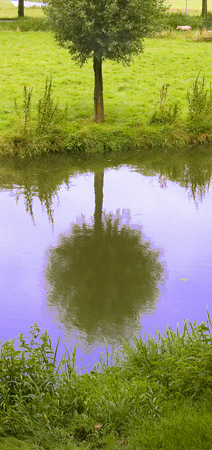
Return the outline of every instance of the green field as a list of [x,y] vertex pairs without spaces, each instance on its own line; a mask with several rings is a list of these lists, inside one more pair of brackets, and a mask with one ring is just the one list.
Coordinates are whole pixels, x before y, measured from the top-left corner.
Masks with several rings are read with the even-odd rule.
[[[186,0],[172,0],[168,1],[168,0],[166,2],[169,7],[170,5],[170,9],[173,10],[186,11],[186,2],[187,4],[187,9],[188,13],[195,13],[200,14],[201,12],[202,5],[201,0],[187,0],[187,3]],[[208,0],[208,11],[212,11],[212,0]]]
[[[159,92],[163,83],[169,84],[168,97],[168,102],[179,102],[184,116],[186,115],[187,108],[186,91],[200,70],[210,83],[212,79],[210,66],[211,60],[211,42],[194,42],[183,38],[178,40],[166,39],[146,39],[144,49],[144,53],[139,57],[128,67],[107,60],[103,66],[104,78],[105,111],[106,115],[105,123],[112,124],[126,124],[147,123],[156,107],[159,99]],[[70,116],[70,120],[85,124],[93,120],[93,73],[91,60],[81,68],[73,62],[67,51],[58,47],[49,33],[36,33],[2,32],[0,40],[1,63],[0,84],[0,126],[1,132],[10,131],[11,124],[14,117],[14,97],[20,103],[22,99],[24,85],[33,88],[34,103],[41,96],[47,76],[52,76],[53,81],[54,95],[63,109],[68,104]]]
[[[18,14],[18,8],[13,5],[9,0],[0,0],[0,19],[10,19],[17,18]],[[31,8],[25,8],[25,17],[31,17],[35,18],[38,17],[43,17],[43,12],[41,8],[33,7]]]
[[[14,7],[10,1],[11,0],[0,0],[0,18],[13,18],[17,17],[18,12],[18,8]],[[186,12],[186,0],[166,0],[167,5],[170,7],[170,10],[177,11],[181,11]],[[188,14],[201,14],[201,0],[187,0],[187,8]],[[41,8],[25,8],[25,17],[41,17],[43,14]],[[208,11],[212,11],[212,0],[208,0]],[[36,1],[42,1],[38,0]]]
[[[72,141],[71,145],[60,145],[64,149],[82,148],[80,142],[76,144],[74,135],[77,131],[86,143],[83,147],[87,152],[89,146],[95,152],[96,142],[105,141],[100,145],[98,152],[108,146],[108,138],[111,134],[109,149],[118,145],[119,150],[131,146],[140,147],[148,145],[183,145],[187,143],[212,141],[212,125],[197,131],[197,138],[187,132],[188,105],[187,93],[198,74],[206,78],[208,88],[212,80],[210,67],[211,57],[211,41],[205,41],[205,34],[194,28],[202,27],[201,19],[191,16],[194,30],[190,33],[176,32],[176,24],[185,20],[185,16],[173,14],[165,15],[163,25],[158,22],[160,33],[144,41],[144,52],[126,67],[115,62],[105,61],[103,67],[105,113],[105,122],[99,127],[93,123],[93,69],[91,60],[81,68],[73,61],[66,50],[59,48],[48,28],[43,11],[39,8],[26,8],[26,17],[17,21],[17,9],[12,6],[9,0],[0,0],[0,17],[16,17],[13,21],[0,20],[0,43],[1,61],[0,84],[0,148],[5,152],[4,142],[11,138],[16,140],[17,132],[19,142],[23,143],[20,123],[23,118],[23,88],[32,89],[32,123],[36,114],[38,101],[43,94],[46,80],[52,78],[54,99],[58,102],[59,108],[63,111],[68,107],[66,130]],[[176,103],[178,108],[178,120],[183,124],[180,128],[178,122],[173,132],[164,127],[159,129],[156,125],[150,126],[152,116],[159,107],[160,91],[164,84],[168,85],[167,110]],[[113,138],[120,132],[122,144]],[[45,151],[48,151],[48,143],[44,143]],[[54,146],[56,152],[58,141]],[[15,108],[15,101],[19,108]]]

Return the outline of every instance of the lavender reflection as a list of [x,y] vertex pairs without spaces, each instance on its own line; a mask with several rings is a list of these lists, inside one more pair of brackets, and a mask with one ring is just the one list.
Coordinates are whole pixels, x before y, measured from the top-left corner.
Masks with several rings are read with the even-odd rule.
[[158,295],[158,286],[163,276],[163,267],[160,261],[160,252],[152,249],[150,243],[143,238],[141,230],[131,224],[129,212],[125,211],[107,214],[102,212],[103,196],[103,184],[104,172],[97,172],[95,176],[94,184],[95,192],[95,211],[93,221],[88,224],[83,217],[72,225],[68,234],[61,234],[58,245],[49,249],[48,254],[48,261],[45,273],[46,277],[48,306],[57,313],[57,318],[64,326],[68,334],[72,334],[73,329],[78,330],[85,338],[89,345],[100,343],[106,338],[108,343],[116,344],[123,338],[130,338],[138,326],[140,314],[154,310]]

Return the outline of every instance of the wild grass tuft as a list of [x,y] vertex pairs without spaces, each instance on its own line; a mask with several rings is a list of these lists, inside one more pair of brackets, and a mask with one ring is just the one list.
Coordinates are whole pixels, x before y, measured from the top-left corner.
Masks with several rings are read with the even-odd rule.
[[37,110],[37,118],[36,129],[37,133],[49,132],[51,130],[52,132],[55,128],[59,113],[58,110],[58,103],[53,100],[52,97],[52,79],[46,79],[46,80],[44,92],[43,97],[38,101]]
[[31,110],[32,106],[31,102],[32,98],[32,89],[33,88],[29,89],[25,86],[24,85],[23,96],[23,102],[22,107],[19,107],[17,103],[16,98],[14,101],[16,114],[17,114],[20,132],[21,133],[25,136],[29,134],[31,131],[31,126],[30,128],[31,122]]
[[199,73],[191,85],[190,89],[187,91],[188,109],[188,121],[189,129],[192,131],[203,135],[211,132],[212,114],[212,88],[210,83],[209,87],[204,76],[201,80]]
[[150,124],[171,124],[175,122],[179,117],[179,105],[178,103],[172,104],[167,105],[167,97],[169,84],[165,83],[161,86],[160,93],[160,99],[159,103],[158,108],[153,114],[150,120]]
[[212,94],[211,85],[209,86],[209,90],[204,76],[201,80],[200,78],[200,74],[198,74],[194,81],[195,82],[192,82],[190,90],[188,90],[187,95],[189,111],[189,114],[191,118],[197,117],[203,114],[208,115],[206,114],[211,113],[212,109]]
[[20,153],[22,148],[25,153],[29,155],[52,151],[57,151],[61,150],[62,143],[62,139],[67,118],[67,108],[63,111],[59,110],[58,102],[53,99],[52,94],[52,79],[46,79],[43,96],[38,101],[36,109],[36,114],[33,115],[34,112],[32,102],[32,89],[28,89],[25,85],[23,92],[23,101],[20,106],[15,99],[15,110],[16,114],[15,127],[17,131],[12,144],[15,153]]
[[211,378],[212,364],[212,352],[211,348],[212,332],[211,318],[208,313],[207,321],[201,324],[186,322],[181,334],[178,327],[174,333],[169,327],[164,335],[159,332],[153,337],[148,337],[145,341],[140,337],[135,338],[133,345],[125,342],[119,354],[111,355],[107,352],[99,366],[95,366],[90,373],[77,373],[75,366],[75,349],[68,354],[67,348],[60,362],[57,357],[59,341],[54,351],[50,337],[47,332],[42,333],[36,324],[32,327],[28,338],[21,335],[15,340],[11,340],[2,344],[0,354],[0,431],[2,435],[10,435],[31,440],[36,444],[40,444],[49,449],[48,442],[63,443],[65,449],[68,442],[85,442],[88,448],[115,448],[124,443],[126,449],[171,449],[178,450],[195,449],[206,450],[211,448],[211,428],[207,425],[212,422],[212,382]]

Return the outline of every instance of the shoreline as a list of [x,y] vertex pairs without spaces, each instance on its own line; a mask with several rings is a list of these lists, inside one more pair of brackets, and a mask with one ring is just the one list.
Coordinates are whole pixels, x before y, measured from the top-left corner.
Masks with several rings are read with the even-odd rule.
[[180,124],[153,126],[133,126],[114,126],[103,124],[99,125],[93,124],[71,132],[70,131],[56,128],[46,132],[38,134],[34,132],[23,134],[16,134],[0,140],[0,157],[10,156],[15,157],[27,157],[40,156],[46,154],[62,153],[79,154],[101,154],[123,152],[127,150],[134,150],[141,151],[145,149],[151,149],[155,148],[167,150],[171,150],[177,148],[189,147],[194,148],[201,145],[209,145],[212,141],[212,130],[190,131],[186,125]]
[[0,450],[16,449],[16,442],[19,448],[40,450],[52,448],[56,450],[80,448],[90,450],[101,448],[108,450],[114,449],[168,450],[172,448],[176,450],[197,448],[203,450],[211,446],[212,382],[210,375],[211,365],[211,349],[212,321],[208,312],[208,320],[200,323],[185,321],[183,331],[179,334],[179,327],[174,331],[169,327],[163,336],[158,330],[155,335],[144,340],[140,337],[135,338],[133,343],[124,342],[121,352],[114,355],[106,352],[90,373],[77,374],[75,364],[75,350],[71,353],[67,353],[58,365],[56,359],[58,344],[54,350],[47,329],[43,334],[37,324],[31,327],[29,336],[23,337],[22,333],[17,339],[4,342],[1,347],[1,369],[2,379],[0,416],[1,420],[0,443]]

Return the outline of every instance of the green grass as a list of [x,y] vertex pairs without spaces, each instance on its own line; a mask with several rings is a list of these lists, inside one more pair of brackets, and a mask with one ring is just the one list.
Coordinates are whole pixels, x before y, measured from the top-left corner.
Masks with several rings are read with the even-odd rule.
[[[16,7],[8,0],[0,0],[0,26],[1,24],[1,19],[16,19],[18,16],[18,7]],[[44,16],[43,12],[41,8],[37,7],[31,7],[29,8],[25,8],[25,17],[28,18],[28,17],[33,18],[39,18]]]
[[[17,15],[17,8],[15,8],[9,0],[1,0],[0,3],[0,18],[5,16],[6,13],[6,17],[16,17]],[[170,5],[170,10],[173,11],[181,11],[185,12],[186,6],[186,1],[184,0],[172,0],[168,1],[168,0],[166,2],[169,7]],[[187,0],[188,2],[188,13],[191,14],[201,14],[201,1],[199,0]],[[37,17],[41,15],[42,15],[42,10],[39,8],[34,9],[30,8],[25,8],[25,15],[33,17]],[[208,11],[212,11],[212,0],[208,0]],[[9,14],[12,9],[14,14],[10,15],[7,14],[9,10]],[[38,0],[36,1],[40,1],[42,0]]]
[[[201,14],[201,4],[202,6],[201,0],[187,0],[187,4],[188,12],[189,14],[196,13]],[[177,11],[177,10],[181,11],[185,11],[186,7],[186,0],[167,0],[166,2],[169,7],[170,5],[171,10],[173,10]],[[212,11],[212,0],[208,0],[208,11]]]
[[[48,150],[49,141],[41,144],[34,144],[20,138],[20,121],[14,107],[14,98],[19,106],[23,105],[23,87],[33,88],[32,99],[32,117],[36,112],[36,106],[44,89],[46,77],[53,78],[53,94],[62,111],[68,106],[68,119],[64,133],[72,136],[71,142],[64,144],[64,136],[60,135],[52,147],[61,149],[98,151],[115,149],[119,150],[129,146],[140,147],[148,145],[160,146],[177,145],[193,142],[206,142],[212,140],[212,129],[204,129],[195,136],[188,133],[186,121],[188,114],[187,92],[192,82],[199,72],[205,77],[209,85],[212,80],[210,67],[211,57],[211,42],[204,42],[205,35],[196,31],[187,34],[168,31],[160,34],[158,38],[146,39],[144,43],[144,51],[131,65],[126,67],[111,61],[105,61],[103,67],[104,86],[105,122],[97,127],[93,122],[93,77],[92,60],[80,67],[73,61],[67,51],[58,47],[51,34],[43,31],[23,33],[16,31],[17,27],[23,30],[46,28],[45,18],[41,17],[36,19],[28,17],[18,21],[0,23],[1,34],[0,41],[1,62],[0,85],[0,145],[3,153],[8,152],[8,139],[19,140],[19,152],[21,145],[29,148],[41,146],[37,153]],[[150,125],[151,118],[159,104],[159,92],[165,82],[168,86],[167,105],[178,104],[179,114],[177,124],[160,126]],[[35,150],[29,150],[30,155]],[[171,21],[176,20],[171,16]],[[17,153],[16,148],[12,153]]]
[[[126,124],[147,123],[159,100],[159,92],[163,83],[169,84],[169,102],[179,101],[184,117],[187,110],[186,92],[192,80],[200,71],[210,83],[212,79],[210,67],[211,57],[211,44],[207,42],[193,42],[188,39],[176,40],[166,39],[162,41],[158,39],[147,39],[145,43],[144,53],[140,57],[136,57],[134,61],[128,68],[114,62],[106,61],[103,67],[105,111],[106,115],[105,124]],[[14,114],[14,97],[18,102],[22,102],[23,86],[33,87],[34,102],[41,96],[45,82],[46,76],[52,76],[55,95],[61,107],[70,106],[70,119],[84,125],[92,120],[93,114],[93,73],[91,60],[81,68],[73,62],[67,51],[58,47],[50,34],[40,32],[36,33],[2,32],[0,41],[1,63],[0,86],[0,129],[3,133],[10,129]]]
[[[98,126],[93,123],[93,72],[91,60],[81,68],[73,61],[67,51],[58,47],[50,33],[38,32],[25,33],[5,31],[1,33],[0,45],[1,59],[0,90],[0,130],[1,140],[14,136],[20,127],[20,123],[15,127],[16,115],[14,105],[14,97],[19,105],[23,104],[23,87],[33,88],[32,99],[32,116],[36,111],[36,105],[43,92],[46,78],[52,76],[53,84],[53,94],[63,111],[68,105],[67,133],[79,133],[87,143],[87,148],[92,141],[91,147],[95,147],[95,142],[102,139],[107,143],[110,135],[114,137],[118,134],[114,141],[114,146],[122,147],[126,136],[126,146],[129,146],[133,136],[141,130],[142,134],[140,141],[136,145],[152,143],[156,145],[162,145],[172,141],[187,143],[187,131],[181,125],[173,126],[170,131],[165,127],[149,126],[150,120],[159,103],[159,93],[163,83],[169,84],[167,102],[169,104],[178,103],[180,111],[180,120],[185,122],[188,112],[187,91],[198,72],[205,76],[209,84],[212,80],[210,67],[211,55],[211,43],[200,41],[196,42],[182,35],[180,39],[145,39],[144,53],[140,57],[136,57],[133,63],[128,67],[106,60],[103,67],[104,85],[105,119],[104,123]],[[118,144],[119,137],[123,142]]]
[[[44,446],[34,443],[29,439],[27,440],[19,439],[12,437],[0,437],[0,450],[44,450]],[[50,441],[48,445],[51,450],[85,450],[89,447],[86,445],[80,445],[80,446],[72,442],[68,443],[67,441],[65,445],[61,444],[56,444],[52,441]]]
[[212,331],[212,321],[208,314],[207,322],[198,324],[185,323],[181,334],[178,329],[174,332],[169,327],[163,336],[158,332],[144,340],[140,337],[135,338],[133,344],[125,342],[121,350],[113,356],[107,352],[89,374],[77,372],[75,366],[75,348],[71,354],[66,353],[61,361],[57,361],[57,346],[54,351],[48,332],[42,334],[37,325],[32,328],[28,337],[21,336],[15,341],[11,340],[2,344],[0,351],[0,450],[74,450],[78,448],[84,450],[104,449],[109,450],[212,450],[212,351],[211,347]]
[[40,450],[38,446],[33,444],[33,443],[21,441],[14,438],[0,438],[0,450]]
[[15,8],[12,3],[8,0],[1,0],[0,5],[0,10],[2,11],[13,10]]

